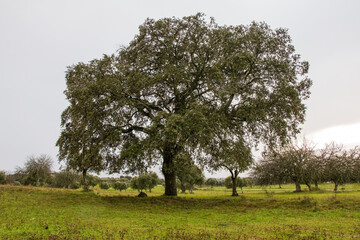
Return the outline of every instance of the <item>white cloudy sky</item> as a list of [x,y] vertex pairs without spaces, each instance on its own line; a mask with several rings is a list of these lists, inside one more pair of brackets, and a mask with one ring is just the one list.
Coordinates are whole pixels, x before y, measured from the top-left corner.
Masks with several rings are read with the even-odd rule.
[[147,18],[180,17],[202,12],[215,18],[219,24],[233,25],[250,23],[252,21],[266,21],[272,28],[283,27],[288,28],[297,52],[301,54],[302,58],[310,62],[310,76],[314,82],[311,98],[306,102],[308,110],[302,134],[319,143],[335,141],[350,145],[360,144],[360,109],[358,105],[360,101],[360,79],[359,75],[360,63],[360,1],[356,0],[335,1],[329,0],[304,0],[300,1],[278,0],[235,0],[231,1],[193,0],[174,1],[170,0],[97,1],[91,0],[0,0],[0,170],[12,171],[17,165],[21,167],[28,155],[46,153],[56,160],[57,150],[55,143],[60,133],[60,115],[67,105],[63,92],[66,86],[64,76],[66,66],[100,57],[104,53],[109,54],[115,52],[121,45],[125,45],[136,35],[138,26]]

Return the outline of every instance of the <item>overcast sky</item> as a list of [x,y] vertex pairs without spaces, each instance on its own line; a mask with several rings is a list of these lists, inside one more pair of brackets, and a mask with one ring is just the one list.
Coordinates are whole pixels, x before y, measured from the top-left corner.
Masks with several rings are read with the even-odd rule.
[[64,75],[67,66],[113,53],[122,45],[127,45],[138,31],[138,27],[146,18],[181,17],[203,12],[209,17],[213,16],[220,25],[231,25],[248,24],[252,21],[264,21],[273,28],[283,27],[288,29],[297,53],[310,63],[309,75],[313,82],[311,98],[306,101],[308,109],[302,134],[317,143],[336,141],[349,145],[360,144],[360,79],[359,75],[360,63],[360,1],[356,0],[333,1],[329,0],[309,0],[297,1],[283,0],[273,1],[269,0],[199,1],[192,0],[174,1],[168,0],[134,1],[46,0],[0,0],[0,170],[13,171],[17,165],[22,167],[28,155],[49,154],[56,162],[58,149],[54,146],[60,132],[60,115],[68,104],[63,93],[66,87]]

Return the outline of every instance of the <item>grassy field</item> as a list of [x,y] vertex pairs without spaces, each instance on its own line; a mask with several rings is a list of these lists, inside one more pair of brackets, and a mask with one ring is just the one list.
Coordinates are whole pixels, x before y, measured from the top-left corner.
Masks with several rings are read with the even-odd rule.
[[121,192],[110,189],[102,190],[96,187],[91,191],[74,190],[0,185],[0,239],[360,239],[360,184],[345,185],[339,193],[332,192],[333,185],[320,185],[323,191],[294,193],[292,185],[284,185],[281,190],[275,186],[264,188],[245,188],[244,193],[237,197],[230,197],[230,190],[218,187],[210,188],[200,188],[193,194],[179,194],[179,197],[167,197],[161,196],[164,190],[161,186],[155,188],[148,198],[136,198],[137,191],[128,190]]

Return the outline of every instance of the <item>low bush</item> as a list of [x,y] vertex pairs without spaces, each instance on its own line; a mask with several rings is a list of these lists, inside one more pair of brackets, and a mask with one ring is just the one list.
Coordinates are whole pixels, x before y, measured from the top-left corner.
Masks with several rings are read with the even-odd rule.
[[76,172],[72,171],[62,171],[60,172],[55,174],[53,184],[54,187],[61,188],[70,188],[75,189],[80,187],[80,177]]
[[118,181],[113,184],[113,188],[121,191],[124,190],[125,190],[129,187],[128,186],[125,182]]
[[99,185],[99,186],[101,189],[105,189],[106,190],[110,188],[110,184],[107,182],[101,182]]
[[15,181],[12,183],[16,186],[21,186],[21,183],[19,181]]

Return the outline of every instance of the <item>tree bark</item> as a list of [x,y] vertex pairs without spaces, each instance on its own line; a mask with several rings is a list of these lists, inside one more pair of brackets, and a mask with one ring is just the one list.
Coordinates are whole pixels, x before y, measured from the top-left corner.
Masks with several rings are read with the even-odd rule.
[[186,192],[186,188],[184,183],[182,182],[184,181],[180,181],[180,185],[181,193],[185,193]]
[[295,183],[296,187],[296,191],[295,189],[296,192],[301,192],[301,187],[299,182],[297,182]]
[[82,173],[83,179],[83,189],[87,191],[89,190],[88,184],[86,178],[87,169],[83,169]]
[[237,189],[236,191],[237,186],[237,182],[238,170],[233,171],[233,170],[228,167],[226,167],[230,172],[231,173],[232,187],[232,196],[238,196]]
[[173,160],[174,156],[171,147],[168,146],[170,145],[165,145],[163,153],[163,163],[162,170],[165,180],[165,195],[168,196],[177,196],[176,177],[175,168]]
[[318,182],[316,180],[314,184],[315,184],[315,190],[319,190],[318,186]]
[[312,191],[311,186],[311,184],[307,183],[305,183],[309,190],[310,191]]
[[168,196],[177,196],[176,179],[175,171],[171,173],[162,173],[164,174],[165,182],[165,195]]
[[232,196],[238,196],[237,189],[235,188],[237,188],[236,184],[237,186],[237,181],[236,177],[231,176],[233,177],[231,177],[232,181]]
[[338,189],[338,184],[336,183],[335,182],[334,191],[337,191]]

